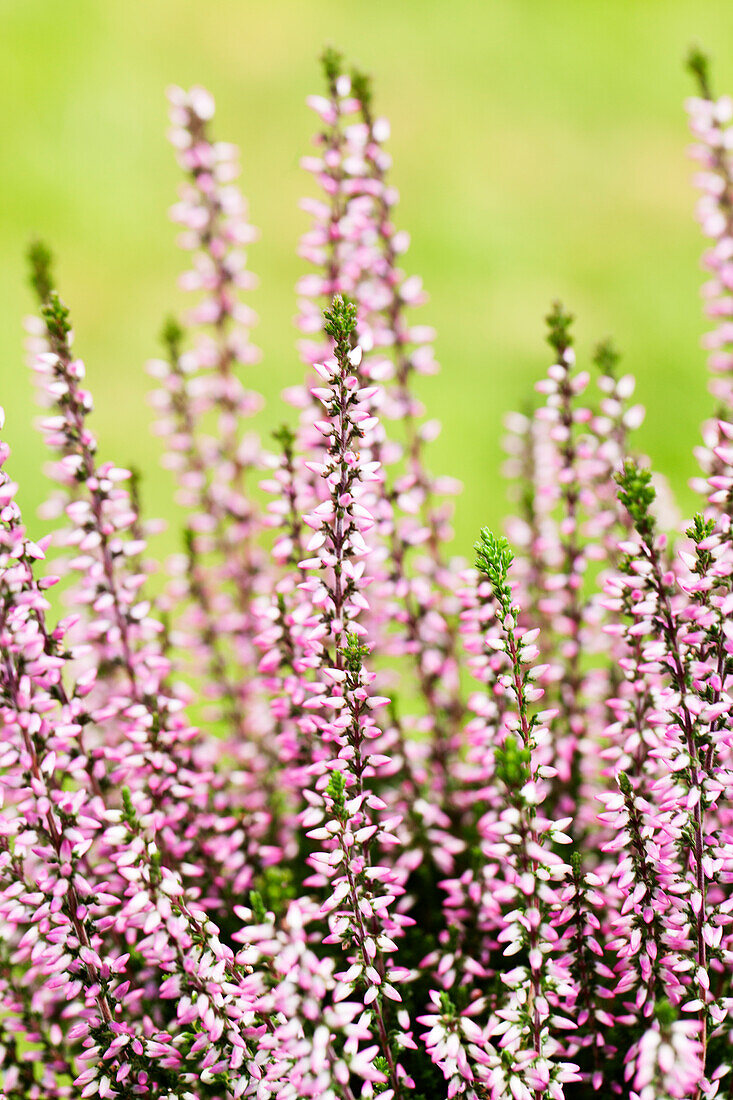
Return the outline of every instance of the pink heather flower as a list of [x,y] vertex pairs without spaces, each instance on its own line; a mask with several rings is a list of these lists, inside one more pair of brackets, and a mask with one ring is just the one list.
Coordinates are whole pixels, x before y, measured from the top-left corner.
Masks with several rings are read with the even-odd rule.
[[431,1059],[441,1070],[447,1082],[447,1097],[462,1096],[469,1100],[475,1100],[493,1086],[491,1070],[499,1067],[500,1061],[488,1035],[468,1014],[458,1014],[446,994],[432,990],[430,994],[431,1011],[418,1017],[417,1022],[430,1029],[420,1036],[425,1045]]
[[627,1080],[631,1079],[632,1085],[640,1100],[655,1100],[660,1094],[676,1098],[684,1098],[693,1095],[700,1087],[703,1071],[701,1059],[701,1046],[698,1035],[698,1025],[692,1021],[676,1021],[667,1029],[656,1026],[649,1028],[632,1047],[627,1057]]

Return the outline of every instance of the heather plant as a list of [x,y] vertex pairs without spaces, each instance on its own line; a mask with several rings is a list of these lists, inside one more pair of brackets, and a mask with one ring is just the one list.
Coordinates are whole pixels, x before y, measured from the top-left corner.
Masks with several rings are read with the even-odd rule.
[[646,1100],[730,1096],[733,1031],[733,741],[731,733],[733,570],[733,101],[713,96],[706,58],[695,50],[688,61],[699,91],[689,102],[702,230],[712,242],[704,257],[714,410],[697,453],[701,510],[680,531],[631,435],[644,416],[613,346],[605,342],[577,369],[572,316],[557,302],[547,317],[550,362],[533,408],[508,420],[507,467],[517,506],[504,534],[481,530],[472,567],[450,555],[451,479],[434,477],[426,459],[435,424],[425,419],[415,384],[435,367],[431,329],[410,316],[424,298],[420,280],[400,268],[409,238],[394,223],[397,194],[389,182],[388,123],[375,112],[369,80],[329,49],[323,59],[325,94],[309,99],[318,121],[314,153],[303,162],[316,184],[299,253],[309,266],[296,290],[305,381],[285,393],[290,411],[276,433],[260,437],[247,248],[255,235],[238,185],[237,149],[212,137],[213,99],[201,88],[170,90],[171,140],[185,178],[173,214],[189,259],[180,282],[195,304],[163,326],[161,356],[151,362],[157,429],[183,514],[180,550],[155,588],[137,473],[100,458],[70,314],[55,287],[50,251],[38,242],[29,253],[39,313],[29,324],[29,353],[38,381],[53,489],[42,514],[47,533],[31,539],[19,510],[7,444],[0,442],[0,1085],[7,1100],[84,1097],[436,1100],[534,1100],[591,1095]]

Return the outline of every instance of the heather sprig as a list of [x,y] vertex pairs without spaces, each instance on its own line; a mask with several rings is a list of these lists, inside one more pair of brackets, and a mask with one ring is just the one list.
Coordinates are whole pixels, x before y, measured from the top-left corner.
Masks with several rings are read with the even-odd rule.
[[[334,291],[348,295],[357,308],[355,338],[362,350],[360,377],[380,384],[375,407],[382,426],[372,443],[372,455],[384,472],[373,535],[385,560],[375,579],[390,615],[372,625],[387,636],[374,638],[396,666],[401,656],[418,672],[425,716],[404,715],[403,726],[429,730],[431,785],[444,791],[443,806],[451,814],[451,762],[457,754],[457,736],[464,713],[458,674],[455,574],[444,552],[450,514],[442,497],[455,488],[449,479],[434,479],[425,468],[425,444],[438,433],[437,421],[421,423],[423,409],[413,389],[415,377],[436,370],[431,345],[434,333],[428,326],[411,324],[407,311],[425,300],[420,278],[405,275],[397,265],[410,240],[392,221],[398,192],[387,181],[391,159],[384,146],[390,132],[387,120],[375,115],[370,79],[360,72],[349,71],[339,53],[329,50],[324,57],[329,97],[310,97],[309,103],[328,128],[315,139],[323,155],[303,161],[322,187],[322,199],[302,204],[313,216],[313,226],[302,239],[301,255],[319,270],[302,278],[299,325],[307,334],[321,329],[317,300],[326,305]],[[306,396],[295,393],[296,403],[303,408],[303,439],[306,443],[313,419]],[[300,350],[309,363],[324,355],[323,345],[304,341]]]
[[[559,903],[553,883],[570,870],[549,846],[570,841],[563,831],[570,821],[543,821],[538,812],[546,793],[545,781],[554,775],[554,769],[537,763],[537,750],[547,739],[549,732],[532,706],[544,693],[531,683],[532,664],[538,652],[533,639],[518,626],[519,609],[513,602],[509,573],[514,557],[506,539],[484,528],[476,545],[477,569],[487,577],[499,608],[500,640],[510,663],[506,681],[513,698],[514,715],[505,742],[496,748],[496,775],[506,807],[493,821],[491,810],[480,824],[487,859],[500,857],[506,885],[496,891],[508,908],[498,939],[505,957],[521,954],[526,961],[501,975],[508,992],[495,1011],[499,1021],[491,1033],[502,1037],[499,1044],[507,1056],[502,1063],[502,1082],[514,1092],[541,1095],[553,1082],[578,1080],[576,1064],[553,1060],[559,1050],[548,1025],[557,997],[569,998],[573,985],[554,951],[556,939],[549,916]],[[555,1015],[555,1024],[573,1027],[572,1023]]]

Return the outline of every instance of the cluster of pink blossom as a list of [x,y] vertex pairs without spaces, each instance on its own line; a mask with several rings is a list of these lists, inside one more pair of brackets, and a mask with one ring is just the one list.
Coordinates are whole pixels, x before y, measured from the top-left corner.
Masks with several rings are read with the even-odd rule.
[[171,90],[171,139],[186,178],[172,215],[193,258],[181,286],[199,295],[195,307],[163,328],[164,356],[151,362],[159,430],[185,515],[181,546],[156,597],[135,474],[98,457],[83,369],[43,245],[30,250],[40,315],[28,327],[54,487],[42,515],[53,527],[34,540],[23,523],[7,445],[0,440],[0,1086],[5,1099],[148,1096],[180,1100],[453,1100],[573,1100],[590,1094],[639,1100],[709,1100],[730,1094],[733,1071],[733,540],[733,105],[712,96],[705,58],[695,52],[689,64],[701,91],[689,104],[701,173],[700,222],[715,244],[706,255],[716,416],[704,427],[696,483],[706,502],[681,535],[672,535],[648,468],[629,448],[643,413],[609,343],[598,346],[587,370],[577,370],[571,317],[556,303],[547,319],[552,357],[535,410],[509,420],[508,467],[518,505],[504,537],[482,530],[473,567],[449,557],[451,482],[428,471],[425,446],[436,433],[413,390],[417,376],[435,369],[431,330],[407,316],[424,298],[420,281],[398,267],[408,236],[395,228],[386,121],[374,115],[369,81],[330,49],[324,56],[326,94],[309,100],[319,118],[316,155],[305,160],[321,194],[303,204],[312,220],[299,250],[312,267],[297,286],[306,382],[286,392],[299,417],[262,441],[251,423],[258,408],[244,247],[255,237],[237,181],[236,149],[211,139],[214,100],[201,88]]

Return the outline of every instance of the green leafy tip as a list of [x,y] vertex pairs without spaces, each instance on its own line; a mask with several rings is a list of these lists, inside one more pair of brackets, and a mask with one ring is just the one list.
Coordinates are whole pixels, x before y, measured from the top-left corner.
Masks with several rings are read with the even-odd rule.
[[330,776],[326,790],[326,794],[330,797],[334,805],[337,814],[343,813],[345,808],[345,782],[343,774],[338,771],[333,771]]
[[184,331],[177,319],[173,316],[169,316],[164,323],[160,338],[168,356],[170,362],[175,363],[180,357]]
[[652,475],[650,469],[641,469],[633,459],[627,459],[621,472],[614,476],[619,488],[618,498],[627,510],[639,535],[648,542],[653,538],[655,523],[650,509],[656,495],[655,490],[651,482]]
[[633,794],[633,789],[628,775],[624,772],[620,772],[617,777],[618,785],[621,792],[624,796],[629,797]]
[[593,356],[593,361],[602,374],[613,377],[620,358],[620,354],[611,339],[607,339],[599,342],[594,351]]
[[566,311],[560,301],[555,301],[552,305],[550,312],[546,317],[546,322],[548,327],[547,340],[560,357],[573,344],[572,336],[570,330],[575,317]]
[[350,633],[347,637],[347,641],[345,646],[339,649],[339,652],[343,658],[346,665],[347,670],[353,674],[360,673],[362,666],[364,657],[368,655],[370,651],[368,646],[362,645],[358,635],[354,633]]
[[52,340],[64,345],[68,334],[71,330],[71,324],[69,320],[69,310],[60,298],[56,290],[50,290],[47,301],[41,307],[40,313],[46,325],[47,331]]
[[686,59],[686,67],[697,82],[702,98],[711,100],[713,98],[710,80],[710,58],[698,45],[694,44],[689,49]]
[[182,536],[184,545],[188,559],[192,561],[196,555],[196,538],[194,532],[190,526],[186,526],[182,532]]
[[273,865],[264,868],[261,874],[256,880],[255,887],[250,893],[250,905],[255,915],[257,923],[264,923],[267,913],[272,913],[277,918],[283,916],[289,903],[296,895],[296,887],[293,874],[289,867]]
[[334,85],[337,79],[343,72],[343,54],[332,46],[327,46],[324,49],[320,59],[325,77],[330,87]]
[[254,924],[265,924],[267,917],[267,911],[261,895],[258,890],[252,890],[249,897],[250,905],[253,914]]
[[138,822],[136,810],[132,801],[130,789],[127,787],[123,787],[121,792],[122,802],[122,819],[132,833],[137,829]]
[[508,572],[514,559],[514,555],[507,540],[504,536],[497,536],[488,528],[482,528],[479,539],[474,546],[476,553],[475,567],[486,576],[490,583],[495,597],[502,607],[505,613],[509,610],[511,602],[511,590],[507,581]]
[[694,543],[696,547],[696,562],[694,570],[698,575],[704,575],[713,563],[713,555],[710,550],[701,548],[700,544],[711,536],[715,529],[715,520],[711,518],[706,520],[702,514],[698,513],[693,518],[693,522],[686,530],[686,534]]
[[504,784],[510,793],[515,793],[520,791],[530,778],[531,753],[529,748],[521,746],[515,735],[508,734],[503,745],[495,749],[495,761],[497,778]]
[[389,1064],[387,1060],[382,1054],[374,1058],[373,1066],[376,1071],[382,1074],[385,1079],[383,1082],[375,1082],[374,1087],[374,1095],[381,1095],[389,1089]]
[[272,432],[272,437],[280,446],[287,458],[292,457],[296,436],[292,429],[287,423],[284,423]]
[[53,256],[48,246],[42,240],[33,240],[28,248],[27,255],[30,266],[30,283],[41,305],[45,304],[50,298],[53,288],[53,279],[52,272]]
[[705,539],[711,536],[715,528],[715,521],[711,519],[706,520],[701,513],[697,513],[693,518],[693,523],[686,531],[687,536],[694,541],[696,546]]
[[660,998],[655,1002],[654,1015],[662,1030],[670,1028],[679,1018],[677,1009],[665,998]]
[[372,79],[369,75],[355,68],[351,74],[351,88],[353,96],[359,101],[363,115],[369,116],[372,102]]
[[324,317],[325,321],[324,328],[326,334],[331,336],[338,346],[348,345],[349,339],[356,326],[357,312],[356,305],[341,295],[336,295],[329,309],[324,310]]
[[130,476],[129,489],[131,502],[135,513],[139,516],[141,512],[141,496],[142,474],[140,468],[130,463]]

